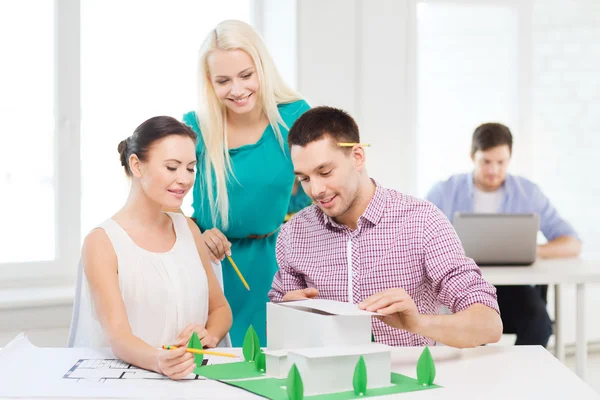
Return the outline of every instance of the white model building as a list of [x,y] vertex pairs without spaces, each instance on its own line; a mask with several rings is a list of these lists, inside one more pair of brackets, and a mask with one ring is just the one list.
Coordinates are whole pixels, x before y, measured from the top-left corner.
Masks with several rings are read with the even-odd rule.
[[368,388],[391,386],[391,354],[388,346],[371,342],[371,318],[375,313],[359,310],[356,305],[327,300],[310,300],[279,303],[267,303],[267,351],[265,351],[266,375],[281,379],[287,376],[292,365],[296,364],[303,382],[305,396],[353,390],[353,377],[355,368],[360,356],[363,356],[367,369]]

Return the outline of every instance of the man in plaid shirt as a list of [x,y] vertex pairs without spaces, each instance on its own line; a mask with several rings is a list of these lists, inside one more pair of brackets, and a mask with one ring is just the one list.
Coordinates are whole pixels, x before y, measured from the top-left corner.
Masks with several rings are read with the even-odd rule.
[[[431,345],[437,341],[453,347],[471,347],[498,341],[502,332],[495,288],[484,280],[477,265],[467,257],[452,226],[444,214],[431,203],[380,186],[368,176],[365,166],[366,157],[355,121],[344,111],[329,107],[318,107],[308,111],[295,122],[287,137],[295,173],[304,190],[316,203],[299,212],[282,227],[278,237],[276,250],[279,269],[275,276],[269,296],[273,302],[316,297],[354,303],[360,308],[385,314],[373,320],[373,333],[376,341],[395,346],[412,346]],[[453,315],[437,315],[441,303],[452,311]]]

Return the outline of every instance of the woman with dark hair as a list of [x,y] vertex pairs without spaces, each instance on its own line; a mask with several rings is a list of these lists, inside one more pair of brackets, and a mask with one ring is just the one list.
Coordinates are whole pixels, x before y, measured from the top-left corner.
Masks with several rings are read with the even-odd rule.
[[[131,179],[131,189],[125,205],[114,215],[89,233],[83,245],[82,258],[85,275],[83,283],[78,325],[74,345],[95,347],[110,346],[117,357],[136,366],[166,375],[173,379],[180,379],[192,372],[195,366],[192,354],[184,351],[193,332],[197,332],[204,347],[215,347],[227,333],[232,323],[231,311],[212,269],[206,247],[196,224],[181,214],[163,212],[162,209],[179,208],[183,198],[194,185],[196,160],[195,145],[196,135],[189,127],[170,117],[153,117],[141,124],[130,137],[120,142],[118,149],[125,172]],[[176,350],[160,350],[162,344],[182,346]]]

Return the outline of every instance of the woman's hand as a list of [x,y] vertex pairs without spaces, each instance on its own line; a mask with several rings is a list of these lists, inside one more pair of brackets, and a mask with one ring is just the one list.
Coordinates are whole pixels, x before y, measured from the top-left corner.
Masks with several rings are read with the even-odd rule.
[[223,260],[225,256],[231,256],[231,244],[222,232],[216,228],[204,231],[201,236],[209,250],[209,254],[213,262],[218,262]]
[[160,373],[174,380],[182,379],[193,372],[196,367],[192,353],[187,352],[185,347],[179,347],[172,350],[159,350],[157,356],[157,363]]
[[219,343],[219,338],[213,336],[210,332],[206,330],[204,326],[197,324],[190,324],[178,335],[177,340],[180,346],[186,346],[190,340],[193,333],[196,332],[200,340],[203,347],[208,348],[215,348]]

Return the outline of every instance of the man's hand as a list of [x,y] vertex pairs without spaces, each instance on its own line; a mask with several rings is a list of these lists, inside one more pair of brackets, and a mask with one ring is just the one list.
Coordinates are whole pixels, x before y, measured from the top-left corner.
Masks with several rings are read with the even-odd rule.
[[305,289],[297,290],[286,293],[283,297],[282,301],[299,300],[316,298],[320,292],[315,288],[307,288]]
[[359,308],[365,310],[386,315],[376,317],[391,327],[408,331],[412,333],[417,333],[421,330],[422,318],[414,302],[404,289],[398,288],[383,291],[371,296],[360,303]]

